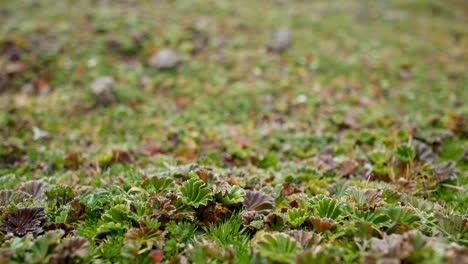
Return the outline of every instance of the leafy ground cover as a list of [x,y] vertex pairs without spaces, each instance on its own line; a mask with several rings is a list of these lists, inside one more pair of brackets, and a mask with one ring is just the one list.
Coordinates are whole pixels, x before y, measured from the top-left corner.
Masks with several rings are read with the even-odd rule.
[[[467,75],[467,5],[462,1],[413,0],[377,1],[234,1],[223,0],[131,1],[0,1],[0,263],[452,263],[466,263],[468,258],[467,185],[468,80]],[[282,52],[272,52],[266,48],[275,29],[289,28],[293,45]],[[165,69],[150,59],[168,47],[177,54],[177,68]],[[113,86],[111,93],[92,93],[95,85]]]

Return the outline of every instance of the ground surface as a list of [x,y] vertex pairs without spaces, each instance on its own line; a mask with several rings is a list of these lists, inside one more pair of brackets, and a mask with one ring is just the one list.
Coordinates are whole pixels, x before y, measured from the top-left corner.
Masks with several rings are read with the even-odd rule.
[[[468,100],[467,53],[468,48],[467,5],[461,1],[412,0],[366,1],[66,1],[0,1],[0,263],[33,263],[94,262],[151,263],[155,262],[236,263],[373,263],[383,259],[395,263],[461,263],[467,260],[467,158]],[[115,103],[105,106],[97,103],[90,92],[90,83],[102,75],[115,78]],[[166,46],[175,49],[184,60],[175,70],[161,71],[147,65],[150,57]],[[293,46],[281,54],[268,53],[265,48],[274,29],[288,27],[293,35]]]

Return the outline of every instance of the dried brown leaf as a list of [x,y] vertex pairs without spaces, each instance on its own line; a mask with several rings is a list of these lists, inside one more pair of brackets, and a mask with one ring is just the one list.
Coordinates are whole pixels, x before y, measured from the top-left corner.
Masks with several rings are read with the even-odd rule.
[[258,191],[247,191],[244,200],[243,204],[248,211],[269,211],[273,209],[275,204],[273,198]]

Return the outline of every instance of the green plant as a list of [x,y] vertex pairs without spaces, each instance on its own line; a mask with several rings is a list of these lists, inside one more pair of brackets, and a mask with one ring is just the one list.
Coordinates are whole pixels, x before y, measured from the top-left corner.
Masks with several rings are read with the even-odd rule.
[[298,254],[302,251],[302,249],[298,242],[286,235],[281,233],[274,234],[264,234],[257,243],[255,247],[255,251],[261,256],[265,257],[272,261],[282,263],[293,263]]
[[125,224],[131,224],[136,221],[134,216],[132,212],[124,205],[122,203],[111,208],[104,213],[101,217],[102,221],[105,222],[111,222]]
[[335,220],[339,218],[345,212],[344,207],[344,205],[337,200],[335,199],[325,197],[321,197],[319,198],[315,198],[319,201],[318,202],[315,207],[317,215],[322,218],[327,218]]
[[198,232],[199,228],[196,224],[188,222],[183,221],[177,222],[174,221],[169,223],[166,227],[167,232],[169,233],[165,240],[164,247],[164,252],[169,256],[175,256],[181,251],[186,248],[189,242],[197,237]]
[[226,195],[224,195],[221,199],[223,203],[223,204],[227,205],[238,204],[243,202],[244,201],[244,197],[246,194],[245,190],[244,190],[238,186],[233,186]]
[[325,253],[324,254],[324,250],[318,250],[320,251],[314,250],[308,250],[304,252],[304,253],[297,257],[297,261],[294,263],[303,264],[307,264],[312,263],[323,264],[336,263],[335,259]]
[[203,181],[195,179],[191,179],[185,182],[184,182],[180,190],[182,194],[182,201],[186,204],[197,208],[202,205],[206,206],[207,204],[212,198],[210,189],[206,187]]
[[381,194],[382,196],[382,190],[372,189],[361,189],[353,188],[348,192],[350,197],[352,201],[356,203],[356,204],[359,209],[370,210],[375,210],[376,207],[379,207],[382,202]]
[[288,210],[286,214],[287,218],[287,221],[291,227],[296,228],[300,227],[308,217],[308,216],[307,212],[303,209],[299,208],[291,208],[293,209]]
[[435,213],[435,217],[437,221],[437,225],[438,229],[451,238],[466,246],[468,243],[468,229],[466,225],[465,218],[459,215],[455,215],[445,216],[439,213]]
[[398,159],[404,163],[408,163],[412,161],[413,161],[416,156],[416,155],[415,151],[413,147],[409,145],[399,145],[395,151],[395,155]]
[[250,239],[249,235],[243,225],[241,217],[237,214],[232,214],[232,216],[228,219],[222,223],[213,225],[206,229],[208,238],[215,239],[223,250],[227,250],[231,247],[233,247],[236,258],[234,263],[248,263],[250,256],[251,252],[249,244],[250,243]]
[[158,192],[162,191],[167,190],[173,185],[173,180],[167,177],[158,177],[156,176],[144,181],[143,186],[146,190],[149,190],[154,192]]
[[124,237],[122,236],[111,236],[104,240],[103,240],[101,244],[96,248],[95,249],[94,254],[95,254],[100,257],[111,260],[112,261],[117,261],[120,257],[121,250],[124,245]]
[[[467,120],[466,27],[462,1],[417,0],[413,1],[278,1],[159,1],[156,9],[152,1],[112,1],[112,5],[92,5],[93,1],[28,1],[0,1],[0,263],[214,263],[380,263],[458,263],[465,258],[467,242],[468,182]],[[178,67],[168,70],[154,69],[154,60],[170,48],[177,54]],[[273,53],[267,35],[284,31],[293,45],[279,54]],[[263,10],[260,17],[252,10]]]
[[55,206],[59,207],[64,205],[68,202],[72,200],[74,196],[74,192],[71,187],[65,186],[57,186],[53,188],[51,188],[45,192],[45,194],[48,200],[55,203]]
[[139,254],[152,250],[154,246],[161,248],[164,240],[160,230],[153,228],[148,228],[144,227],[142,228],[133,228],[128,230],[125,235],[125,242],[131,243],[135,244],[134,248],[138,249]]
[[414,228],[418,226],[420,218],[416,214],[412,212],[410,208],[398,206],[385,206],[387,207],[379,208],[376,212],[384,214],[390,219],[389,225],[390,223],[390,229],[386,232],[392,232],[399,228],[403,227],[403,230]]

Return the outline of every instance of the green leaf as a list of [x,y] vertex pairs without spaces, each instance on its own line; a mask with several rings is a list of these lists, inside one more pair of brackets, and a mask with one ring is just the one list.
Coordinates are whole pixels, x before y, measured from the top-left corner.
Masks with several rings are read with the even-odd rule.
[[319,264],[327,264],[336,263],[336,262],[332,257],[327,255],[322,251],[315,252],[314,250],[307,250],[307,251],[297,258],[297,262],[295,263],[302,264],[312,264],[310,263]]
[[6,174],[8,175],[1,176],[0,179],[0,190],[7,190],[11,188],[14,188],[18,183],[18,177],[14,174]]
[[308,217],[308,216],[307,212],[303,209],[299,208],[294,208],[287,211],[287,216],[288,220],[286,221],[292,226],[290,227],[296,228],[300,227]]
[[279,160],[277,156],[271,153],[267,153],[267,154],[260,158],[259,162],[258,167],[265,169],[269,168],[274,167],[278,164]]
[[255,248],[259,255],[265,257],[274,262],[287,263],[294,263],[296,257],[302,250],[300,244],[292,238],[285,234],[280,233],[276,234],[265,234],[257,243]]
[[133,213],[125,206],[127,205],[120,204],[111,208],[102,215],[101,219],[105,222],[110,222],[121,223],[134,221]]
[[362,222],[375,226],[379,228],[385,225],[385,223],[390,219],[385,214],[378,212],[367,211],[359,210],[355,210],[353,215],[351,216],[355,219]]
[[390,157],[388,153],[389,152],[377,150],[370,153],[369,154],[369,159],[373,162],[371,163],[375,165],[378,164],[384,164],[388,161]]
[[237,261],[236,263],[247,263],[251,253],[250,240],[250,235],[243,226],[242,219],[237,213],[233,213],[231,217],[222,223],[210,225],[209,229],[205,228],[208,238],[212,239],[217,241],[217,242],[223,250],[227,250],[232,247],[234,250]]
[[121,250],[124,244],[124,237],[122,236],[112,236],[105,240],[99,246],[96,250],[97,255],[104,259],[110,260],[110,263],[114,262],[121,261],[121,255],[120,257]]
[[111,233],[115,231],[117,232],[122,231],[126,229],[125,226],[120,223],[109,222],[101,225],[96,229],[96,237],[101,235]]
[[409,228],[412,228],[417,227],[420,218],[412,212],[409,208],[400,206],[396,207],[397,206],[388,206],[382,209],[378,208],[381,210],[376,210],[376,212],[385,214],[391,221],[394,227],[398,225],[403,225]]
[[48,200],[52,202],[55,202],[57,206],[61,206],[72,200],[74,196],[74,192],[71,187],[67,186],[57,186],[59,187],[52,188],[46,191],[45,194]]
[[157,177],[153,177],[147,180],[143,183],[143,188],[147,190],[148,190],[152,189],[153,191],[158,192],[166,189],[173,185],[173,180],[169,178],[165,177],[161,177],[155,176]]
[[244,201],[244,197],[246,194],[245,190],[236,185],[237,186],[233,186],[229,192],[224,196],[221,198],[223,204],[228,205],[236,204],[241,203]]
[[339,218],[342,214],[344,210],[343,206],[338,200],[326,197],[325,197],[319,201],[317,207],[317,215],[321,218],[327,218],[335,220]]
[[395,152],[396,157],[401,161],[405,163],[409,163],[409,162],[413,161],[416,156],[416,154],[414,148],[410,146],[405,144],[406,145],[402,145],[398,146]]
[[203,181],[196,179],[191,179],[185,182],[184,182],[181,188],[182,197],[182,201],[186,204],[193,207],[197,208],[201,205],[206,206],[208,202],[212,199],[212,197],[210,189],[206,187]]
[[50,253],[50,249],[55,247],[58,243],[60,239],[64,234],[64,230],[53,230],[55,231],[50,231],[41,236],[35,240],[33,246],[32,244],[31,250],[33,253],[34,257],[39,258],[45,259],[46,258],[48,253]]
[[382,191],[377,189],[367,189],[351,188],[349,192],[349,196],[351,200],[356,204],[359,209],[368,210],[373,210],[380,205],[382,201],[381,196]]

